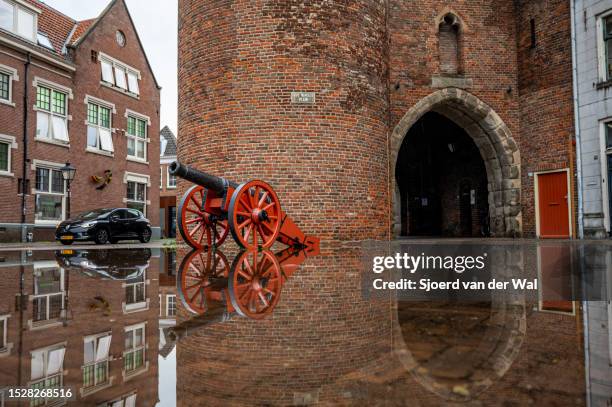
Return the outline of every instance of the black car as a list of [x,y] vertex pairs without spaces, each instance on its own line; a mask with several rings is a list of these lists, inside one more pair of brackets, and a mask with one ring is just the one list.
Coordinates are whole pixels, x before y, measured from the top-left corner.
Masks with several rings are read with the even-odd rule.
[[72,219],[63,222],[56,228],[56,239],[65,245],[69,245],[76,241],[93,241],[98,244],[115,243],[121,240],[128,240],[137,239],[144,244],[149,241],[152,233],[150,221],[139,211],[134,209],[120,208],[112,208],[110,209],[98,209],[85,212]]

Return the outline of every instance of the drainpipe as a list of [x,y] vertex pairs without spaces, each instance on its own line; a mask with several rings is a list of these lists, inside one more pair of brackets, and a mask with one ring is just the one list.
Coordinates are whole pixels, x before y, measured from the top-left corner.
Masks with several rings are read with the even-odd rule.
[[28,51],[26,61],[24,65],[25,70],[24,75],[24,104],[23,109],[24,113],[23,126],[23,154],[22,177],[22,191],[21,213],[22,235],[22,241],[26,242],[27,229],[24,230],[26,222],[26,192],[27,182],[28,146],[29,106],[29,89],[28,85],[29,81],[29,71],[31,60],[31,55]]
[[576,153],[576,170],[578,201],[578,221],[579,239],[584,239],[584,225],[583,221],[584,217],[583,192],[582,165],[582,155],[580,118],[579,103],[578,74],[577,40],[576,27],[576,0],[571,0],[571,28],[572,54],[573,88],[574,119],[575,125]]
[[[577,35],[577,13],[576,0],[571,0],[571,30],[572,52],[573,88],[575,127],[576,149],[576,164],[578,195],[578,218],[579,238],[584,239],[584,223],[583,225],[584,213],[583,200],[582,157],[580,121],[578,79]],[[590,367],[590,337],[589,328],[588,301],[581,300],[583,325],[584,332],[583,337],[584,344],[583,345],[585,373],[586,397],[587,407],[591,407],[591,390]],[[579,249],[581,261],[581,271],[584,271],[584,246],[580,245]],[[583,277],[586,274],[582,273]]]

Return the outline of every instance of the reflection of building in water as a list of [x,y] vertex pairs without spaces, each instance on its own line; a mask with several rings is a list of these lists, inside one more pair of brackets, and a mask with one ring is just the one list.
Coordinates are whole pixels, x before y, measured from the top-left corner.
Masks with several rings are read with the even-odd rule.
[[176,252],[169,250],[161,250],[160,254],[159,269],[159,293],[158,297],[159,303],[159,325],[160,333],[159,352],[162,357],[166,358],[174,348],[174,344],[166,339],[164,328],[173,327],[176,323],[177,304],[176,273]]
[[[325,405],[371,405],[384,400],[391,404],[433,406],[455,402],[475,401],[487,405],[499,405],[502,401],[514,405],[580,405],[585,403],[584,359],[580,313],[540,311],[537,299],[497,298],[490,303],[399,302],[388,296],[368,299],[362,294],[361,254],[359,250],[329,250],[309,260],[283,286],[281,298],[273,314],[260,321],[237,317],[193,331],[177,343],[177,397],[179,405]],[[179,321],[185,315],[179,302]],[[537,261],[535,257],[526,263],[534,267]]]
[[586,246],[585,263],[594,270],[593,274],[602,276],[593,286],[600,291],[604,301],[583,301],[585,320],[585,345],[589,351],[587,361],[588,374],[587,378],[590,392],[590,401],[592,406],[604,405],[608,406],[612,405],[612,267],[612,246],[602,246],[598,247]]
[[[157,279],[149,274],[157,267],[158,258],[152,258],[150,252],[133,250],[129,253],[98,250],[90,252],[68,251],[56,259],[53,254],[37,252],[5,263],[5,267],[1,267],[0,292],[0,382],[4,387],[25,386],[44,388],[59,386],[71,388],[75,393],[79,405],[105,405],[120,406],[153,405],[157,402],[157,348],[158,344],[157,295]],[[31,405],[46,405],[44,400],[36,400]]]
[[[512,325],[520,320],[507,319],[503,324],[499,324],[500,315],[484,304],[402,303],[400,307],[400,324],[406,348],[413,358],[410,375],[401,377],[399,386],[425,405],[438,405],[441,397],[458,401],[476,399],[484,405],[499,405],[502,401],[508,405],[581,405],[585,404],[584,363],[580,334],[580,318],[575,316],[539,311],[531,304],[525,308],[526,312],[522,321],[524,333],[520,336],[512,334]],[[420,384],[414,387],[415,380]]]

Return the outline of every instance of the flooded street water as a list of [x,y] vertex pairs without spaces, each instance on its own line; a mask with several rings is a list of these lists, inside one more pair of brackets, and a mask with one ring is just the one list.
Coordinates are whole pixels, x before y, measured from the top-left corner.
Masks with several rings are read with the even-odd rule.
[[[67,404],[101,406],[353,405],[426,406],[457,404],[474,406],[573,405],[607,406],[612,396],[612,337],[609,333],[610,302],[591,295],[576,296],[575,289],[586,286],[574,280],[577,248],[561,244],[551,247],[535,245],[521,251],[521,264],[537,263],[533,271],[526,265],[523,274],[535,273],[541,285],[538,296],[524,295],[465,301],[459,298],[407,299],[388,291],[373,296],[367,293],[370,275],[364,271],[361,247],[323,247],[320,254],[287,251],[254,253],[233,251],[191,252],[185,249],[105,249],[7,252],[0,254],[0,390],[6,405],[18,404],[6,396],[10,387],[71,388],[75,396]],[[600,271],[597,286],[606,293],[610,285],[609,259],[612,246],[599,248]],[[20,400],[20,405],[57,405],[57,399]],[[554,298],[543,294],[547,291],[575,293]],[[549,267],[546,258],[555,249],[557,261]]]

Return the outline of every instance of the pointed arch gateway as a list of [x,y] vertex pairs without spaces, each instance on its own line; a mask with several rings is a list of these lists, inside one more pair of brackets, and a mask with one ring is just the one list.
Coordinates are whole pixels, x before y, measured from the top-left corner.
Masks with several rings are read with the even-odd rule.
[[394,235],[398,237],[401,226],[401,206],[399,202],[399,189],[396,179],[396,167],[401,148],[410,129],[427,113],[434,112],[444,116],[463,129],[471,138],[479,151],[487,172],[488,198],[491,237],[517,237],[522,235],[521,183],[520,151],[507,126],[493,109],[475,96],[464,90],[456,88],[446,88],[437,91],[420,100],[404,115],[395,128],[390,139],[390,163],[392,196],[395,202],[392,206],[394,213]]

